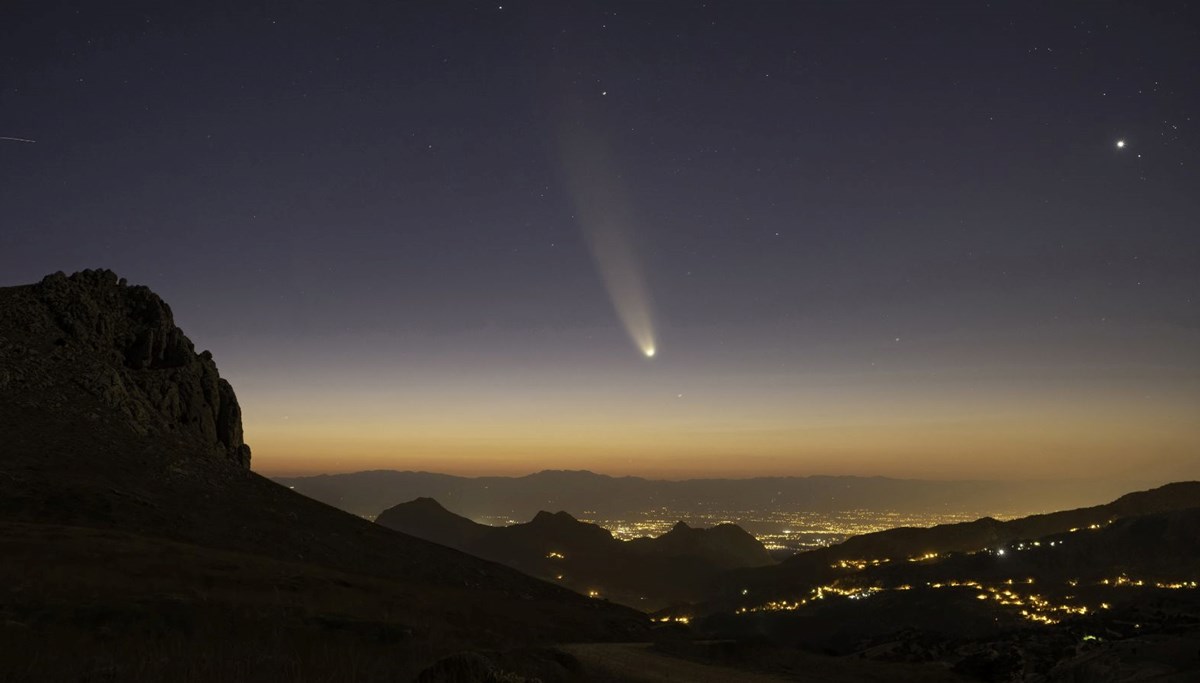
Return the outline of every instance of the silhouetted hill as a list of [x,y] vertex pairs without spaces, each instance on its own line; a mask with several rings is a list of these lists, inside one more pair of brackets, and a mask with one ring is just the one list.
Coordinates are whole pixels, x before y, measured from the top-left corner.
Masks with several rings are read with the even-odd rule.
[[418,498],[389,510],[389,522],[383,521],[382,517],[376,521],[386,527],[420,538],[461,550],[480,538],[486,533],[486,527],[448,511],[432,498]]
[[[0,570],[0,658],[18,678],[89,680],[91,666],[105,666],[104,680],[235,679],[290,680],[299,666],[318,679],[321,671],[344,672],[348,662],[394,672],[402,680],[439,655],[467,647],[524,645],[541,642],[638,637],[645,619],[631,610],[584,597],[492,563],[375,525],[292,492],[249,471],[249,448],[243,443],[239,408],[231,386],[219,377],[211,353],[198,353],[175,324],[169,307],[145,287],[128,287],[110,271],[86,271],[67,277],[57,273],[34,285],[0,288]],[[36,662],[43,667],[26,672],[11,668],[12,662]]]
[[608,530],[596,525],[579,521],[566,512],[538,512],[530,522],[501,527],[482,525],[450,512],[431,499],[421,498],[386,509],[376,517],[378,524],[506,564],[534,576],[556,581],[583,593],[597,592],[615,601],[650,610],[673,603],[697,599],[704,588],[724,570],[741,567],[756,567],[774,563],[763,546],[752,536],[735,525],[725,524],[709,529],[694,529],[681,522],[669,532],[657,538],[641,538],[630,541],[616,540]]
[[585,471],[544,471],[520,477],[460,477],[436,473],[386,470],[301,477],[279,477],[275,480],[313,498],[359,515],[370,516],[398,501],[430,496],[471,518],[495,517],[526,520],[541,510],[563,510],[599,518],[626,518],[663,508],[681,516],[706,514],[716,511],[839,511],[864,509],[915,512],[1015,513],[1093,504],[1129,490],[1126,482],[1047,482],[936,481],[844,476],[770,477],[735,479],[650,480],[638,477],[612,477]]
[[854,572],[857,563],[902,562],[906,560],[957,553],[966,553],[1003,548],[1024,539],[1036,539],[1078,530],[1091,531],[1105,528],[1112,522],[1128,517],[1200,507],[1200,482],[1176,482],[1150,490],[1127,494],[1107,504],[1004,521],[987,518],[965,523],[942,525],[926,528],[899,528],[852,537],[844,542],[830,547],[796,554],[777,566],[734,572],[724,579],[724,594],[733,596],[748,588],[766,596],[781,596],[793,594],[796,586],[817,585]]
[[887,558],[902,558],[930,553],[965,552],[1003,545],[1019,539],[1035,538],[1096,525],[1103,526],[1118,518],[1200,506],[1200,482],[1176,482],[1151,490],[1127,494],[1110,503],[1086,508],[1037,515],[1006,521],[985,518],[971,522],[935,526],[930,528],[899,528],[853,537],[827,551],[828,556],[835,559]]
[[[805,553],[783,566],[737,572],[727,576],[720,599],[674,611],[690,616],[709,639],[770,642],[785,650],[797,646],[861,658],[917,662],[936,661],[981,680],[1141,680],[1160,675],[1163,680],[1194,680],[1200,664],[1195,655],[1200,626],[1200,507],[1133,513],[1192,504],[1195,484],[1187,483],[1127,496],[1101,509],[1126,514],[1112,520],[1044,536],[1015,539],[986,549],[929,556],[881,558],[874,562],[840,562],[838,549]],[[1093,519],[1098,510],[1066,512],[1059,520]],[[1039,528],[1048,522],[1041,518],[1016,528]]]
[[1044,581],[1065,581],[1096,582],[1124,575],[1144,581],[1164,582],[1200,580],[1200,507],[1122,517],[1097,529],[1084,529],[1005,543],[1003,556],[993,552],[950,555],[942,562],[908,563],[872,569],[868,574],[902,577],[906,580],[969,575],[987,578],[1025,576]]
[[687,556],[699,558],[715,567],[727,569],[773,565],[774,561],[764,546],[753,536],[735,524],[725,523],[706,529],[693,528],[681,521],[665,534],[655,539],[641,538],[630,541],[631,548],[638,552],[668,556]]

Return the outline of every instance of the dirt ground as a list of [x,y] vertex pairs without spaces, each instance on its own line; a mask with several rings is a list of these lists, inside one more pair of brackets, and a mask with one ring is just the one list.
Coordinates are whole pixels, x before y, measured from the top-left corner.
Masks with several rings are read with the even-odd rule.
[[564,650],[575,656],[589,670],[619,680],[640,683],[688,682],[695,683],[779,683],[783,681],[811,681],[815,683],[889,683],[901,681],[962,681],[949,671],[941,671],[925,666],[915,666],[811,655],[796,655],[812,661],[784,677],[701,663],[675,657],[656,651],[648,643],[589,643],[561,646]]

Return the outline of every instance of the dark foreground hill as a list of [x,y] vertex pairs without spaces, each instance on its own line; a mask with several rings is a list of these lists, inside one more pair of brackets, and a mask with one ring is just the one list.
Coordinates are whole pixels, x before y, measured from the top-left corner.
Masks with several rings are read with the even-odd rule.
[[1107,504],[1004,521],[987,518],[965,523],[939,525],[927,528],[899,528],[852,537],[844,542],[827,548],[797,554],[778,565],[732,573],[724,582],[724,595],[735,599],[748,588],[767,600],[793,595],[797,586],[817,585],[873,566],[917,560],[926,562],[954,553],[962,554],[1001,549],[1026,539],[1037,539],[1057,534],[1103,529],[1119,519],[1163,512],[1200,508],[1200,482],[1176,482],[1146,491],[1129,493]]
[[[1054,681],[1199,680],[1200,672],[1200,483],[1183,482],[1125,496],[1108,505],[1001,523],[992,520],[920,530],[904,529],[854,538],[842,545],[802,554],[778,566],[735,572],[724,578],[723,593],[711,602],[682,611],[710,638],[765,642],[786,650],[798,645],[844,656],[891,661],[937,661],[978,679]],[[859,555],[866,549],[893,554]]]
[[432,499],[420,498],[385,510],[375,518],[378,524],[510,566],[527,574],[562,584],[584,594],[602,595],[614,601],[645,610],[656,610],[671,604],[699,600],[715,578],[729,569],[771,565],[774,561],[759,541],[736,525],[724,524],[708,529],[692,528],[681,522],[663,536],[625,541],[615,539],[607,529],[580,521],[565,512],[539,512],[531,522],[500,527],[479,524],[451,512]]
[[53,275],[36,284],[0,290],[0,680],[406,680],[440,656],[465,649],[527,647],[555,642],[639,639],[645,632],[645,618],[631,610],[535,580],[508,568],[383,528],[301,496],[249,471],[250,451],[243,441],[238,403],[207,352],[198,355],[173,320],[170,308],[145,287],[129,287],[109,271],[87,271],[70,276]]
[[985,518],[971,522],[941,525],[928,528],[898,528],[854,537],[832,549],[829,554],[838,559],[871,558],[904,558],[932,553],[965,552],[999,546],[1023,539],[1033,539],[1074,529],[1099,528],[1121,518],[1200,506],[1200,482],[1176,482],[1146,491],[1129,493],[1109,503],[1085,508],[1036,515],[1005,521]]

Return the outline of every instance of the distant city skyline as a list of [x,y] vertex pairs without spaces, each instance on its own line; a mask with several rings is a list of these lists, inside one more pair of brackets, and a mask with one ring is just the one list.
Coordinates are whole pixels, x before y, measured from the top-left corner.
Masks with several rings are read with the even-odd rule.
[[49,272],[106,267],[161,294],[199,350],[208,349],[239,396],[255,471],[270,475],[393,469],[484,475],[568,469],[669,478],[839,474],[945,479],[1127,478],[1156,481],[1200,478],[1200,107],[1197,9],[1184,1],[1143,4],[807,3],[382,4],[354,2],[222,11],[202,6],[91,7],[19,2],[0,29],[7,59],[0,63],[0,287],[36,281]]

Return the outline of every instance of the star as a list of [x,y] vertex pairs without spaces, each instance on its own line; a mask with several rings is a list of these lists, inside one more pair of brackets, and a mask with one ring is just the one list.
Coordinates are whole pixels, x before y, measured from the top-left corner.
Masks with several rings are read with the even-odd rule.
[[1117,149],[1123,149],[1126,145],[1126,141],[1123,139],[1117,140],[1116,145]]

